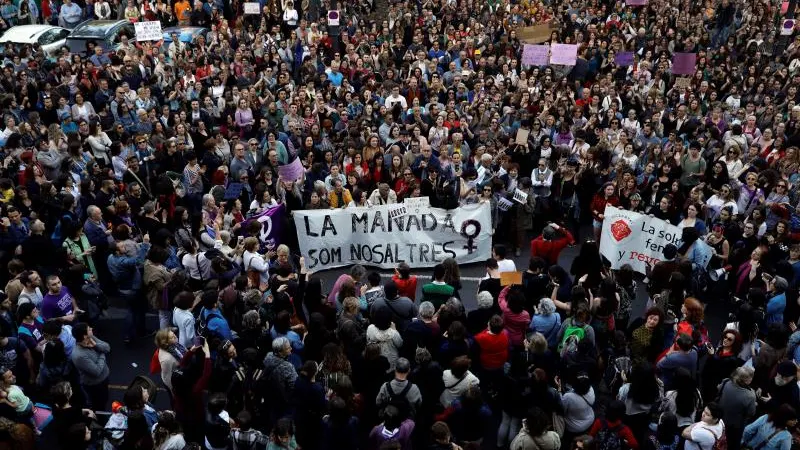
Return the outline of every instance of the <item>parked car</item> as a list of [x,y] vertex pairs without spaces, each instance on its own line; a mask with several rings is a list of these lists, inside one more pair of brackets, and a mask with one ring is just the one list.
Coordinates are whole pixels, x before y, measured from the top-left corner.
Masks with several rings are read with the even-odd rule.
[[172,33],[178,33],[178,40],[184,43],[191,43],[199,36],[205,36],[210,30],[202,27],[182,26],[178,26],[174,27],[169,27],[162,30],[163,32],[164,44],[172,43]]
[[87,43],[93,41],[98,45],[102,47],[105,53],[113,52],[118,46],[120,42],[120,38],[123,34],[127,36],[130,42],[135,42],[135,27],[130,21],[124,20],[88,20],[75,27],[67,38],[66,43],[71,52],[83,55],[87,55]]
[[39,44],[47,56],[53,56],[57,55],[65,45],[66,39],[71,31],[62,27],[47,25],[20,25],[8,29],[0,38],[0,44]]

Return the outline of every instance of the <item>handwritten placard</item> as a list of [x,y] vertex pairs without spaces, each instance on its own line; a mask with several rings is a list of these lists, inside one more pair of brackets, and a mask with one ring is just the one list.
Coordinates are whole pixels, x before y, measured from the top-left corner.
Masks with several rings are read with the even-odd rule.
[[408,210],[415,214],[418,214],[430,208],[430,197],[415,197],[413,198],[408,198],[404,199],[404,203],[408,208]]
[[162,29],[160,21],[146,21],[134,23],[136,39],[138,41],[159,41],[163,39]]
[[390,205],[391,206],[388,212],[389,218],[391,220],[397,218],[402,217],[408,214],[408,207],[403,204]]
[[521,204],[525,204],[527,203],[528,195],[527,193],[519,189],[514,190],[513,200]]
[[675,80],[675,88],[679,90],[685,89],[690,87],[690,78],[686,77],[680,77]]
[[305,171],[300,158],[295,158],[291,163],[278,167],[278,173],[280,178],[285,181],[295,181],[301,178]]
[[696,53],[676,53],[673,55],[672,74],[689,75],[694,74],[696,63]]
[[553,44],[551,47],[550,63],[559,65],[574,66],[577,60],[577,54],[578,46],[574,44]]
[[524,66],[540,66],[547,65],[549,60],[549,45],[541,45],[525,44],[523,48],[523,52],[521,61]]
[[256,14],[254,15],[260,14],[260,3],[258,2],[248,2],[244,3],[244,14]]
[[634,59],[634,52],[620,52],[615,55],[615,61],[616,65],[621,66],[629,66],[633,65]]

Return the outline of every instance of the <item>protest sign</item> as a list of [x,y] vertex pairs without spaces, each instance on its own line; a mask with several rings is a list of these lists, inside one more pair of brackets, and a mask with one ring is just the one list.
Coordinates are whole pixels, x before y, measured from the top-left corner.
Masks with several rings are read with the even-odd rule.
[[407,206],[409,211],[416,214],[421,214],[425,210],[430,208],[430,197],[416,197],[414,198],[406,198],[403,203]]
[[515,139],[515,144],[520,145],[527,145],[528,139],[530,135],[530,131],[529,129],[519,128],[517,131]]
[[286,211],[284,203],[267,209],[250,217],[242,223],[240,230],[247,230],[250,223],[254,221],[260,222],[262,226],[259,236],[260,246],[260,252],[265,252],[276,248],[280,243],[282,227],[285,219]]
[[631,6],[642,6],[647,5],[647,0],[626,0],[626,5]]
[[136,39],[138,41],[159,41],[163,39],[163,36],[160,21],[146,21],[144,22],[138,22],[134,23]]
[[551,52],[550,63],[561,65],[574,66],[577,59],[577,52],[578,46],[573,44],[553,44],[551,47]]
[[392,204],[388,212],[389,219],[392,220],[404,216],[408,214],[408,207],[402,203],[400,204]]
[[244,14],[260,14],[260,3],[258,2],[248,2],[244,3]]
[[553,31],[549,24],[541,24],[517,29],[517,37],[520,42],[531,44],[537,44],[545,42],[549,40]]
[[[611,268],[615,270],[628,263],[635,271],[645,274],[648,261],[653,265],[664,259],[663,252],[665,246],[670,243],[680,248],[681,243],[682,229],[667,222],[647,215],[607,206],[604,212],[604,217],[600,247],[601,254],[611,262]],[[707,256],[701,264],[704,268],[708,263],[712,254],[710,247],[702,241],[697,240],[695,245],[700,246],[703,254]]]
[[504,197],[500,197],[497,203],[497,208],[502,211],[507,211],[513,206],[513,202]]
[[304,174],[305,170],[299,157],[288,164],[284,165],[278,167],[278,174],[281,179],[287,181],[295,181],[301,178]]
[[537,45],[525,44],[523,48],[522,60],[521,61],[524,66],[540,66],[548,64],[549,49],[549,45]]
[[515,189],[513,197],[513,199],[517,202],[521,204],[526,204],[527,202],[528,195],[526,192],[522,191],[519,189]]
[[328,22],[328,26],[339,26],[340,22],[340,14],[339,10],[332,10],[328,11],[328,16],[327,18]]
[[796,23],[794,19],[786,19],[782,21],[782,26],[780,30],[780,34],[784,36],[788,36],[792,34],[794,30],[795,26],[795,22]]
[[682,89],[689,88],[691,85],[691,79],[688,77],[680,77],[675,80],[674,88],[678,89]]
[[375,205],[368,208],[354,207],[331,210],[296,210],[294,216],[300,249],[310,270],[322,270],[351,265],[357,263],[384,268],[394,268],[400,262],[405,262],[413,268],[431,267],[450,257],[454,257],[459,264],[483,261],[491,255],[491,218],[489,204],[483,203],[448,210],[426,207],[417,212],[407,205],[407,214],[389,220],[389,214],[398,205]]
[[520,285],[522,284],[522,272],[502,272],[500,274],[501,286]]
[[634,52],[620,52],[615,55],[615,63],[619,66],[629,66],[633,65],[634,61]]
[[696,53],[676,53],[673,55],[672,66],[672,74],[689,75],[694,74],[696,63]]

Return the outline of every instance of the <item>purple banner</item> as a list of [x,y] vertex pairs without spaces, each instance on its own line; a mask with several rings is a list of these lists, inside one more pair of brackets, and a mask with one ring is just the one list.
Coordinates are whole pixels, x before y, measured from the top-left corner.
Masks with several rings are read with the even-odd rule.
[[278,171],[279,177],[283,180],[290,181],[294,181],[298,180],[302,177],[305,172],[305,170],[299,157],[288,164],[284,165],[278,167]]
[[240,230],[246,230],[251,222],[256,221],[260,222],[262,226],[259,238],[261,245],[261,252],[275,249],[280,243],[282,228],[285,221],[285,205],[281,204],[276,206],[268,208],[263,211],[252,216],[243,222]]
[[690,75],[694,74],[696,63],[696,53],[674,53],[673,58],[672,73],[682,75]]
[[634,61],[634,56],[633,52],[620,52],[615,55],[615,63],[619,66],[629,66],[633,65]]

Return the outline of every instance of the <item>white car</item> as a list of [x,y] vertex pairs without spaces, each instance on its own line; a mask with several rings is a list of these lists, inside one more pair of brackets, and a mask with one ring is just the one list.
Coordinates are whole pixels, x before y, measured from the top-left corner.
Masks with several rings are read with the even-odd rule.
[[59,53],[66,43],[66,37],[70,34],[70,30],[60,27],[48,25],[20,25],[8,29],[0,38],[0,44],[39,44],[48,56],[53,56]]

